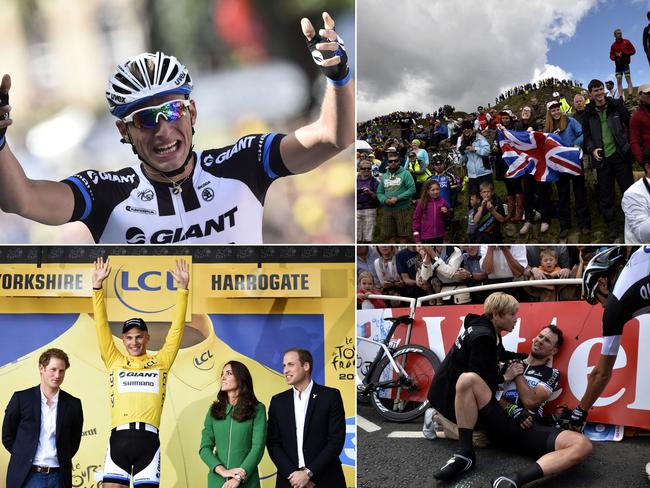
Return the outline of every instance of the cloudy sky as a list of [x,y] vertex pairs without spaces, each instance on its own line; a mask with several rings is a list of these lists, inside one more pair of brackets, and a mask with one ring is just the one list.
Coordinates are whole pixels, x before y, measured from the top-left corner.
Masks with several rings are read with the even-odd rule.
[[474,110],[478,104],[493,103],[495,97],[508,87],[548,76],[566,77],[581,80],[586,85],[591,78],[613,79],[613,64],[608,57],[614,28],[622,28],[624,37],[630,39],[637,49],[637,55],[632,59],[631,68],[634,85],[650,81],[650,71],[641,43],[643,29],[647,23],[646,13],[650,8],[650,0],[402,0],[357,0],[357,108],[359,122],[397,110],[412,110],[430,112],[447,103],[465,111]]

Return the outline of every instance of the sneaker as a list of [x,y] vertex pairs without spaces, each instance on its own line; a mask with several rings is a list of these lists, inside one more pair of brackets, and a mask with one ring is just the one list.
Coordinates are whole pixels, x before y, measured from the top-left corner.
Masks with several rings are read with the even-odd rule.
[[424,418],[424,422],[422,432],[425,438],[431,440],[435,440],[437,437],[436,431],[439,430],[437,423],[434,417],[437,413],[434,408],[428,408],[425,412]]
[[520,488],[520,485],[513,480],[505,476],[501,476],[492,481],[492,488]]
[[541,233],[545,233],[549,228],[550,227],[548,223],[544,222],[541,223],[540,231]]
[[526,222],[519,231],[520,235],[526,235],[532,226],[532,224],[528,222]]
[[534,210],[533,215],[533,221],[536,221],[534,222],[541,220],[541,213],[536,210]]
[[456,477],[463,472],[468,471],[475,467],[475,457],[473,453],[471,456],[465,456],[459,453],[455,453],[440,470],[435,473],[434,476],[437,480],[445,481],[449,481]]
[[650,480],[650,463],[647,463],[645,469],[647,475],[649,480]]
[[567,238],[569,233],[569,229],[562,229],[559,234],[559,238],[561,239],[565,239]]

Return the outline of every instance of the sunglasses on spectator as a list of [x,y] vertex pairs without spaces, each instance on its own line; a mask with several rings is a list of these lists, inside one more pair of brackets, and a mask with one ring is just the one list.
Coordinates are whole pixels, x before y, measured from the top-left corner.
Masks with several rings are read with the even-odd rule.
[[360,167],[360,170],[371,170],[371,167]]
[[151,129],[156,127],[160,116],[162,116],[169,122],[176,121],[187,114],[187,109],[190,105],[190,101],[181,99],[165,102],[156,106],[143,108],[135,111],[121,120],[125,123],[133,123],[134,127],[140,129],[144,128]]

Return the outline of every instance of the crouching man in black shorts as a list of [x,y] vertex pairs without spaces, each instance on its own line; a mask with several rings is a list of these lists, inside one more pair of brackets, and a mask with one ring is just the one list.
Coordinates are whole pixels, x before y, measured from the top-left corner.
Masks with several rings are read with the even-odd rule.
[[[578,463],[591,452],[591,442],[580,433],[535,425],[526,409],[519,406],[507,406],[508,416],[495,397],[497,387],[503,380],[498,371],[498,362],[525,358],[526,354],[518,354],[505,351],[501,341],[501,332],[514,330],[519,303],[509,294],[498,292],[490,295],[485,302],[483,315],[468,314],[464,322],[465,329],[452,347],[434,378],[428,395],[432,406],[444,416],[458,424],[460,447],[452,457],[434,476],[438,480],[449,481],[464,471],[472,469],[477,462],[472,443],[473,430],[478,421],[483,427],[494,445],[538,458],[536,463],[513,475],[497,477],[492,486],[496,488],[517,488],[528,482],[562,471]],[[512,366],[510,376],[517,370]]]

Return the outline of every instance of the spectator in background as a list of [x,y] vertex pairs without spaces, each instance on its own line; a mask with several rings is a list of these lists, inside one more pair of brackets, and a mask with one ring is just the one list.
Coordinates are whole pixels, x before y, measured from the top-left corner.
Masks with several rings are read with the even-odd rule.
[[[540,192],[540,183],[536,182],[532,174],[526,173],[521,178],[523,190],[523,200],[524,216],[525,222],[519,231],[520,235],[526,235],[532,227],[535,214],[535,207],[538,206],[538,195]],[[538,131],[539,127],[535,119],[533,110],[531,106],[522,107],[519,119],[515,121],[514,130],[521,131]],[[545,201],[543,205],[548,206]]]
[[424,148],[426,148],[428,144],[428,138],[429,140],[428,134],[426,130],[423,125],[419,124],[416,128],[415,134],[415,138],[420,141],[420,145]]
[[377,251],[379,256],[374,263],[375,272],[378,277],[383,294],[389,294],[403,288],[404,284],[397,269],[395,254],[396,250],[395,246],[377,246]]
[[423,295],[424,291],[418,284],[416,279],[420,261],[420,255],[415,245],[409,245],[398,251],[395,257],[397,271],[401,280],[404,284],[402,291],[402,296],[406,296],[416,298]]
[[621,95],[618,91],[614,86],[614,82],[610,80],[605,81],[606,91],[607,89],[606,96],[608,96],[614,99],[620,99]]
[[615,29],[614,34],[615,40],[610,49],[610,59],[615,62],[615,67],[618,93],[623,99],[623,90],[622,77],[625,76],[627,83],[629,96],[633,96],[633,86],[630,73],[630,66],[631,56],[635,54],[635,48],[629,40],[623,38],[621,29]]
[[461,161],[467,168],[468,182],[468,191],[470,195],[474,193],[480,193],[479,187],[481,183],[486,182],[492,183],[492,170],[487,159],[490,153],[490,146],[487,140],[481,135],[476,133],[470,120],[466,120],[461,124],[462,134],[459,138],[457,147],[462,156]]
[[375,289],[372,273],[364,272],[359,273],[358,278],[357,301],[357,309],[363,309],[386,308],[386,303],[381,299],[370,299],[369,295],[373,294],[378,295],[382,294],[380,290]]
[[642,165],[645,173],[643,177],[630,186],[624,193],[621,203],[625,219],[625,224],[624,235],[626,244],[646,244],[650,242],[650,147],[644,149],[642,157]]
[[475,130],[479,131],[483,131],[487,129],[491,117],[486,112],[483,106],[478,106],[477,109],[478,114],[477,115],[474,127]]
[[501,225],[505,220],[505,213],[503,207],[503,203],[498,197],[494,191],[494,185],[490,182],[483,182],[480,186],[481,205],[477,209],[474,216],[475,232],[475,237],[476,243],[483,244],[493,244],[502,242],[501,229]]
[[411,175],[401,165],[396,150],[390,147],[387,151],[388,155],[388,169],[381,179],[377,192],[378,199],[383,208],[380,226],[381,242],[407,242],[411,235],[411,200],[415,192],[415,184]]
[[517,245],[509,246],[505,245],[499,246],[492,246],[482,245],[480,248],[481,261],[480,262],[482,270],[487,273],[488,283],[500,283],[520,280],[528,264],[526,254],[526,246],[522,245]]
[[411,150],[408,154],[408,156],[406,168],[413,178],[415,183],[415,192],[414,197],[420,197],[423,183],[432,175],[428,169],[428,163],[425,164],[425,162],[417,157],[417,151]]
[[377,289],[381,287],[381,283],[377,275],[375,268],[375,261],[379,256],[374,247],[365,245],[358,245],[356,248],[356,266],[357,276],[364,271],[370,272],[373,277],[374,289]]
[[430,141],[430,147],[437,148],[440,142],[448,138],[449,134],[447,126],[440,119],[436,119],[433,126]]
[[586,104],[586,99],[584,95],[580,93],[574,95],[574,107],[573,118],[579,122],[581,126],[584,125]]
[[[550,248],[544,248],[540,250],[540,255],[541,265],[537,268],[538,273],[532,273],[532,267],[524,271],[524,279],[542,280],[549,279],[555,279],[568,278],[571,271],[567,268],[561,268],[558,264],[558,260],[555,251]],[[541,287],[527,287],[527,293],[539,301],[557,301],[559,291],[561,287],[554,285],[549,285]]]
[[627,137],[630,117],[628,111],[620,100],[606,99],[604,91],[604,84],[599,80],[595,79],[590,81],[588,89],[593,102],[588,105],[585,115],[585,122],[583,126],[584,138],[584,148],[592,157],[592,165],[596,168],[598,181],[599,207],[604,220],[608,227],[608,237],[610,244],[616,241],[618,237],[615,212],[616,208],[614,183],[617,182],[622,194],[626,191],[633,182],[630,145]]
[[[481,268],[481,261],[480,246],[472,245],[470,246],[462,246],[462,262],[461,266],[456,272],[454,277],[457,281],[462,283],[469,287],[482,285],[489,275]],[[472,303],[482,303],[487,296],[485,292],[472,292],[470,296]]]
[[470,197],[469,207],[467,215],[467,243],[476,243],[476,229],[477,225],[475,222],[475,217],[478,210],[481,206],[482,200],[480,194],[472,193]]
[[[522,220],[524,212],[524,197],[521,177],[511,178],[505,177],[509,167],[503,159],[503,152],[496,138],[492,146],[492,151],[496,157],[496,179],[505,182],[507,197],[507,202],[508,212],[505,221],[518,222]],[[499,114],[502,122],[496,127],[500,130],[515,130],[515,125],[514,116],[511,110],[502,110]]]
[[444,285],[457,283],[456,274],[462,263],[462,252],[459,247],[451,246],[419,246],[418,251],[420,254],[422,264],[419,271],[419,278],[423,281],[423,285],[428,293],[437,293],[442,290]]
[[441,195],[441,190],[440,185],[437,180],[430,179],[424,183],[413,217],[413,236],[416,243],[432,244],[433,243],[442,243],[445,236],[445,222],[449,219],[450,215],[449,204]]
[[440,186],[440,196],[449,204],[450,218],[453,218],[453,209],[456,205],[457,201],[457,194],[459,190],[459,181],[452,171],[449,170],[446,166],[446,157],[442,154],[438,153],[434,153],[430,159],[430,163],[429,167],[431,173],[430,180],[434,180],[438,182]]
[[357,187],[357,242],[371,243],[375,225],[378,205],[377,195],[377,191],[379,184],[377,179],[372,176],[372,165],[368,160],[363,160],[358,164]]
[[630,120],[630,142],[632,153],[636,161],[640,164],[642,163],[643,153],[645,149],[650,147],[650,83],[646,83],[638,86],[639,108],[635,111]]
[[[556,183],[559,200],[558,210],[560,223],[559,239],[567,239],[571,226],[571,187],[573,187],[573,192],[576,215],[582,234],[589,234],[591,225],[589,211],[586,200],[586,190],[584,174],[576,175],[561,173]],[[583,134],[582,127],[578,121],[562,112],[559,102],[548,102],[547,107],[547,114],[545,123],[544,132],[554,134],[560,138],[562,145],[569,147],[581,147],[583,142]]]

